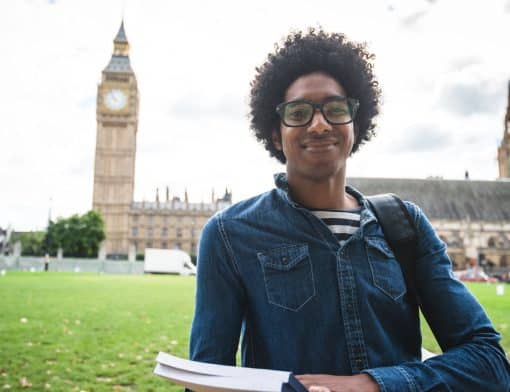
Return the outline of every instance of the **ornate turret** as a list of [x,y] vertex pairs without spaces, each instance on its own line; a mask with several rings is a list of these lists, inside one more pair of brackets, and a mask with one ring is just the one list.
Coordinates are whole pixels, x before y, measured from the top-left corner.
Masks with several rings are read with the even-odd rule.
[[500,145],[498,149],[499,178],[510,178],[510,82],[509,80],[508,91],[508,97],[507,108],[504,121],[504,131],[503,138]]
[[232,192],[228,190],[227,186],[225,189],[225,192],[222,198],[218,199],[218,201],[220,201],[230,203],[232,202]]
[[122,21],[121,25],[117,34],[114,39],[114,49],[112,57],[109,63],[105,69],[105,71],[112,72],[133,72],[130,65],[129,54],[129,42],[128,42],[124,27],[124,21]]

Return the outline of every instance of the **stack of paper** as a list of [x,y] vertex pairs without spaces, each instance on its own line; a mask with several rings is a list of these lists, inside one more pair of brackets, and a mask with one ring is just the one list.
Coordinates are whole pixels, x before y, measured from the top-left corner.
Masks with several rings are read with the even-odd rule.
[[187,360],[166,353],[160,352],[156,359],[157,363],[154,373],[159,376],[163,377],[188,388],[196,392],[232,392],[236,391],[249,392],[278,392],[282,391],[282,386],[287,384],[292,376],[290,372],[250,368],[244,368],[212,364]]
[[[156,359],[157,363],[154,373],[173,382],[186,387],[196,392],[287,392],[295,392],[306,391],[306,389],[290,372],[251,368],[244,368],[212,364],[183,359],[160,351]],[[423,361],[436,355],[422,348]]]

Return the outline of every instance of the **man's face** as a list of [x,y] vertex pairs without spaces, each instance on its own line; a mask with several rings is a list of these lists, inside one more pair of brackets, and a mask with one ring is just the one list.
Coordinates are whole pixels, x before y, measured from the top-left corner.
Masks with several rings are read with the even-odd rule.
[[[345,169],[346,161],[352,149],[354,141],[353,123],[338,125],[331,125],[323,116],[320,110],[316,110],[310,124],[299,127],[289,127],[281,123],[279,133],[274,131],[273,142],[277,149],[281,150],[286,157],[287,175],[295,180],[304,179],[315,181],[323,181],[339,175],[345,175]],[[285,102],[302,99],[318,103],[322,103],[331,97],[340,96],[347,97],[346,92],[342,86],[331,77],[323,73],[317,72],[302,76],[294,81],[287,90],[284,98]]]

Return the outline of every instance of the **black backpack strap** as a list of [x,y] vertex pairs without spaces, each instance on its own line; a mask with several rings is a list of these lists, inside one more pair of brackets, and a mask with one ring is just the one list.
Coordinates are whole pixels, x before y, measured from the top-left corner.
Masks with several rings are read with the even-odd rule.
[[417,248],[417,231],[414,222],[402,200],[397,196],[393,194],[382,194],[367,197],[368,200],[381,226],[386,239],[393,251],[401,267],[405,281],[409,298],[415,300],[419,305],[419,299],[416,292],[415,275],[415,267]]

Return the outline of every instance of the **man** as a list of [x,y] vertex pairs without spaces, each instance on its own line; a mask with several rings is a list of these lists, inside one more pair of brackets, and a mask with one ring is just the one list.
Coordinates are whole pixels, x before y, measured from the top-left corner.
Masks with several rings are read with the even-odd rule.
[[195,317],[191,331],[190,358],[198,361],[234,365],[240,333],[242,333],[242,366],[293,371],[309,390],[358,391],[508,391],[510,383],[510,366],[499,343],[499,337],[479,304],[460,282],[454,279],[445,246],[419,208],[411,203],[405,204],[417,230],[416,288],[422,309],[444,353],[421,362],[421,339],[416,301],[407,291],[401,268],[364,196],[345,182],[348,157],[373,136],[380,92],[372,71],[371,56],[362,45],[351,43],[343,35],[311,30],[307,33],[292,33],[258,70],[251,91],[251,124],[256,136],[270,153],[286,166],[286,173],[275,176],[276,189],[235,205],[213,217],[204,228],[199,250]]

